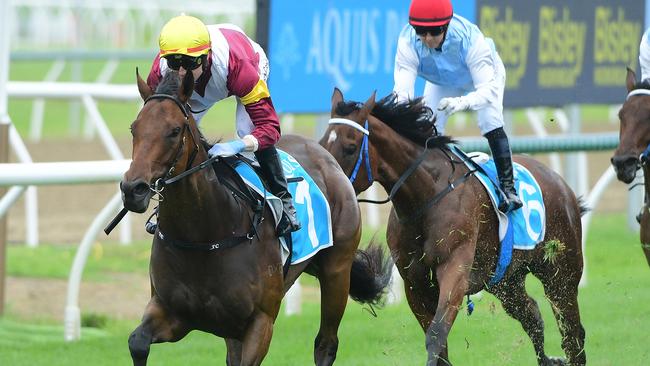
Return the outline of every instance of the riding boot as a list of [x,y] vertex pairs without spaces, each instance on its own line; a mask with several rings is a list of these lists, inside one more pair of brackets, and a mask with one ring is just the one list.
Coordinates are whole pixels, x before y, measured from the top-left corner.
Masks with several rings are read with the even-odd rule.
[[495,164],[500,185],[502,190],[505,195],[505,199],[499,204],[499,210],[504,213],[521,208],[522,203],[516,191],[514,184],[512,158],[508,138],[504,131],[501,127],[485,134],[489,144]]
[[277,232],[280,237],[291,232],[299,230],[301,226],[297,218],[295,208],[292,201],[292,197],[287,188],[287,183],[279,156],[275,147],[271,146],[263,150],[259,150],[255,152],[257,159],[260,164],[262,173],[269,186],[269,191],[282,200],[283,206],[283,214],[278,226]]

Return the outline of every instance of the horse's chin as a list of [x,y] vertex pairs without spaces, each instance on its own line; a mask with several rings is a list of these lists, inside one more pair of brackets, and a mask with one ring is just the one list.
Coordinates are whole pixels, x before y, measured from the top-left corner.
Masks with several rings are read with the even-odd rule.
[[626,184],[628,184],[632,183],[635,178],[637,169],[634,167],[625,166],[625,167],[620,168],[615,166],[615,170],[617,174],[617,179],[622,182]]
[[129,199],[125,199],[124,193],[122,196],[124,207],[128,210],[137,213],[143,213],[147,210],[150,200],[151,196],[151,192],[149,192],[142,196],[133,197]]

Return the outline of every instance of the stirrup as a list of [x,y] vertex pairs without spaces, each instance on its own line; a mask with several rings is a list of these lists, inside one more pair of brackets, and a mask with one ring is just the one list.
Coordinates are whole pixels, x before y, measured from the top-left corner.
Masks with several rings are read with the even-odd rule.
[[283,211],[282,216],[278,224],[277,229],[277,236],[283,236],[296,231],[300,230],[301,226],[300,222],[296,218],[294,224],[287,213]]
[[505,196],[499,206],[499,210],[505,214],[518,209],[522,207],[524,205],[523,204],[519,198],[515,195],[510,193],[505,193]]

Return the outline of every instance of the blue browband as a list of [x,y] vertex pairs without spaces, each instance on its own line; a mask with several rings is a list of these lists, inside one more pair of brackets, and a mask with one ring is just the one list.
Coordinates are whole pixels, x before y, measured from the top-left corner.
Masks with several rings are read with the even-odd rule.
[[356,122],[348,119],[342,118],[331,118],[328,123],[331,124],[343,124],[351,127],[358,130],[364,134],[361,147],[357,161],[349,179],[351,183],[354,183],[359,170],[361,166],[362,161],[365,160],[366,172],[367,170],[368,183],[372,184],[374,180],[373,180],[371,168],[370,164],[369,145],[369,127],[367,119],[363,127]]

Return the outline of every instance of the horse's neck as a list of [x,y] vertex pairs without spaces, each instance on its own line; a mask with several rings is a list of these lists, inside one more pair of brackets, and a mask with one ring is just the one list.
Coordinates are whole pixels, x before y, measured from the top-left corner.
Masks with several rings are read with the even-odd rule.
[[160,203],[159,222],[162,230],[168,235],[184,241],[195,242],[206,242],[226,237],[232,234],[234,226],[233,219],[240,217],[240,213],[234,214],[227,214],[239,208],[232,196],[226,188],[218,182],[213,170],[209,169],[197,172],[166,187],[163,192],[164,200]]
[[[383,186],[387,193],[391,192],[396,184],[411,165],[419,158],[423,151],[413,143],[402,137],[387,126],[380,130],[375,129],[371,133],[371,142],[377,149],[379,155],[378,168],[378,176],[374,178]],[[430,150],[427,157],[406,180],[398,189],[392,201],[399,217],[410,213],[429,199],[441,189],[437,183],[441,174],[441,166],[448,167],[449,163],[443,160],[444,155],[438,149]],[[432,166],[430,162],[432,156],[441,156],[439,164]]]

